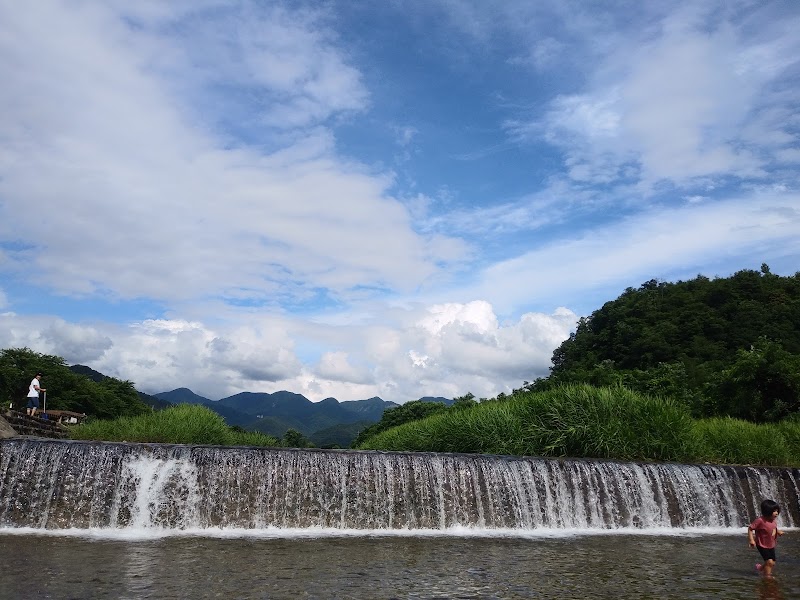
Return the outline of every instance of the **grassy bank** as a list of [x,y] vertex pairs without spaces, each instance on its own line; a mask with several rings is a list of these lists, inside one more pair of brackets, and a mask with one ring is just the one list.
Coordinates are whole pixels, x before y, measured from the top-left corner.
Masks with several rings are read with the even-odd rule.
[[794,466],[800,465],[800,421],[758,424],[733,418],[714,418],[695,421],[695,431],[698,442],[697,461],[732,464],[748,464]]
[[621,387],[599,388],[587,385],[568,385],[543,392],[521,394],[506,400],[481,403],[467,409],[437,414],[384,431],[366,440],[359,448],[366,449],[484,453],[562,457],[584,457],[625,460],[695,462],[772,465],[800,465],[800,421],[761,425],[734,419],[692,419],[686,407],[667,399],[643,395]]
[[121,441],[134,442],[192,444],[266,446],[278,446],[279,442],[273,437],[261,433],[236,431],[226,425],[222,417],[205,407],[187,404],[183,404],[160,411],[132,417],[125,417],[112,420],[98,420],[70,429],[71,439],[82,440]]

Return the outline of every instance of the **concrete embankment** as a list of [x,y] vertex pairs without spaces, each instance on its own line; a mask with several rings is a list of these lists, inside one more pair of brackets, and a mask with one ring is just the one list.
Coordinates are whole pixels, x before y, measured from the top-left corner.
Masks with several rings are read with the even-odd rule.
[[6,411],[0,418],[0,439],[6,439],[18,436],[31,436],[58,439],[63,439],[68,437],[67,430],[64,426],[52,421],[38,417],[32,417],[25,414],[14,411]]

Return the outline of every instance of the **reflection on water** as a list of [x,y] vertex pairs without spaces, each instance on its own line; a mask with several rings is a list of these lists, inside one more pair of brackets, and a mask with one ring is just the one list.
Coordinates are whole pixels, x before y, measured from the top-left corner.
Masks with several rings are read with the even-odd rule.
[[121,589],[125,591],[120,593],[120,598],[129,598],[133,599],[146,597],[155,590],[156,586],[155,576],[158,570],[156,564],[159,559],[164,560],[146,544],[127,544],[120,549],[123,555],[120,561],[122,566],[122,574]]
[[433,599],[614,598],[624,600],[643,598],[670,598],[783,599],[800,598],[800,532],[793,531],[781,539],[775,581],[765,581],[755,573],[756,553],[748,548],[745,535],[683,537],[618,535],[566,538],[356,538],[286,539],[177,537],[140,541],[99,540],[74,537],[0,534],[0,557],[5,557],[0,576],[0,598],[180,599],[185,598],[265,599],[281,598],[360,599]]

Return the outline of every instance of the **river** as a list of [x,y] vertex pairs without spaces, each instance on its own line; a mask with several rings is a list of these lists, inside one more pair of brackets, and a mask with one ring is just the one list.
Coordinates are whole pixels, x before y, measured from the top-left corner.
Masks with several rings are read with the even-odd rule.
[[304,531],[288,532],[219,532],[215,535],[186,533],[161,537],[151,532],[65,531],[47,533],[0,529],[0,552],[4,565],[0,573],[0,598],[17,600],[38,599],[271,599],[569,599],[602,598],[628,600],[645,598],[704,599],[800,599],[800,531],[794,530],[780,540],[775,579],[766,582],[753,568],[758,554],[747,547],[745,530],[735,535],[730,532],[615,533],[580,535],[551,532],[528,536],[483,532],[462,532],[380,536],[361,531],[348,534]]
[[[800,469],[669,464],[424,453],[390,453],[44,441],[23,439],[0,441],[0,599],[299,599],[583,599],[800,598]],[[754,569],[757,554],[746,546],[746,525],[757,515],[762,498],[773,498],[782,506],[780,525],[790,530],[780,543],[775,580],[765,582]]]

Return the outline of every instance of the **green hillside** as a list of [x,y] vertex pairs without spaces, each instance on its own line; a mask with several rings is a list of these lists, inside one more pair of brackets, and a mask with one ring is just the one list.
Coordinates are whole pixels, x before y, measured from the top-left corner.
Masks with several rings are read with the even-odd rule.
[[[68,367],[72,372],[82,375],[98,383],[102,382],[107,376],[85,365],[72,365]],[[140,391],[136,391],[141,402],[150,407],[157,410],[161,410],[173,404],[158,397],[149,395]]]
[[550,377],[525,385],[525,390],[542,391],[564,383],[620,384],[637,391],[671,397],[687,405],[694,416],[731,416],[758,422],[777,420],[800,411],[800,273],[787,278],[771,274],[766,264],[760,271],[742,270],[727,278],[710,279],[701,275],[692,280],[669,283],[650,280],[637,289],[629,288],[617,299],[609,302],[579,322],[575,333],[555,350]]
[[365,449],[491,453],[765,465],[800,465],[800,273],[790,277],[775,276],[765,264],[760,271],[740,271],[727,278],[698,277],[692,280],[667,283],[650,280],[637,289],[630,288],[579,322],[575,333],[554,351],[551,374],[490,401],[469,402],[471,394],[455,400],[454,407],[428,412],[414,402],[384,414],[383,420],[363,431],[353,445]]
[[40,370],[43,374],[42,385],[46,390],[47,408],[85,413],[89,416],[104,419],[111,419],[122,416],[134,416],[148,412],[152,409],[142,401],[132,382],[104,376],[98,378],[91,373],[85,374],[74,372],[61,357],[38,353],[26,348],[0,349],[0,399],[18,409],[24,409],[24,399],[27,394],[29,384],[34,374]]
[[309,437],[310,441],[314,446],[322,448],[348,448],[359,434],[363,430],[372,423],[368,421],[357,421],[359,422],[335,425],[312,433]]

